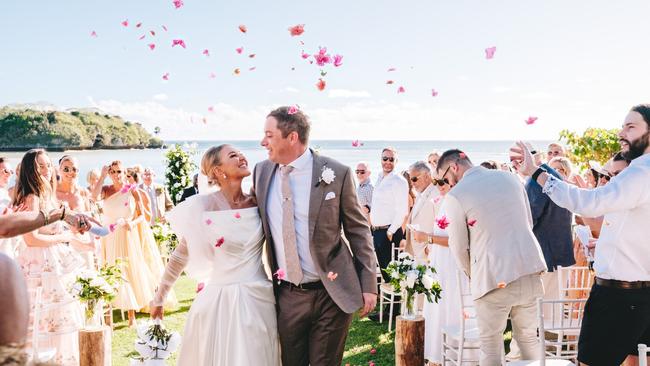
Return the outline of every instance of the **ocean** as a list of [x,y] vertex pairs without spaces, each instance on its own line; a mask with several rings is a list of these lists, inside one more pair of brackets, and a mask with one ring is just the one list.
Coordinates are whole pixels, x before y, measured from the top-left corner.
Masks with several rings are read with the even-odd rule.
[[[514,141],[363,141],[361,146],[355,148],[350,140],[315,140],[310,142],[310,147],[318,150],[322,154],[338,160],[354,169],[358,161],[366,161],[369,165],[372,173],[371,178],[373,182],[381,170],[380,161],[381,151],[384,147],[391,146],[398,150],[398,161],[396,169],[400,171],[407,169],[409,165],[419,160],[426,161],[429,153],[435,150],[442,152],[451,148],[458,148],[464,151],[476,166],[486,160],[494,160],[498,162],[508,162],[508,149],[513,145]],[[156,174],[155,182],[164,183],[164,176],[165,164],[164,157],[165,149],[132,149],[128,150],[102,150],[72,151],[68,153],[79,160],[80,169],[79,182],[82,186],[86,186],[86,174],[92,169],[98,169],[114,160],[120,160],[127,167],[139,164],[145,167],[151,167]],[[267,158],[266,150],[260,146],[259,141],[246,140],[244,141],[165,141],[167,145],[179,144],[187,146],[194,146],[197,152],[193,157],[198,166],[203,152],[210,147],[225,143],[231,144],[239,148],[248,159],[251,170],[256,163]],[[11,164],[15,167],[25,152],[4,152],[0,155],[9,158]],[[49,152],[52,162],[56,165],[60,157],[67,153],[59,152]],[[536,141],[532,144],[538,149],[544,150],[550,141]],[[250,177],[243,182],[244,187],[251,187]]]

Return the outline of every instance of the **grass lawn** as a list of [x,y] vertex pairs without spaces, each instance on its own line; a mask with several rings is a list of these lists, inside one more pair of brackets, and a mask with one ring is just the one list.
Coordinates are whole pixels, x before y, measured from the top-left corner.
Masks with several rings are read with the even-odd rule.
[[[344,355],[343,364],[354,366],[368,365],[369,361],[373,361],[377,366],[386,365],[394,365],[394,332],[388,333],[386,323],[380,325],[367,319],[360,320],[355,317],[351,326]],[[116,366],[129,366],[129,360],[127,356],[134,349],[133,344],[136,338],[135,329],[129,329],[127,320],[122,320],[118,311],[114,311],[115,326],[112,342],[112,364]],[[165,314],[164,322],[168,329],[176,330],[182,333],[187,312],[195,295],[196,282],[183,275],[174,287],[180,306],[178,310]],[[145,321],[149,318],[148,314],[137,314],[138,321]],[[173,357],[168,361],[168,365],[176,365],[176,357]],[[376,354],[371,354],[372,348],[376,349]]]

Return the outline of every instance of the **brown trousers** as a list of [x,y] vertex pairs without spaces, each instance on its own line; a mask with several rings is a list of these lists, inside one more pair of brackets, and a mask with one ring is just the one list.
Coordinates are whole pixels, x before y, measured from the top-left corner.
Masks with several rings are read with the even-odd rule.
[[278,326],[281,344],[281,354],[283,366],[340,366],[342,359],[348,330],[352,320],[352,314],[345,313],[335,304],[325,289],[303,290],[281,286],[278,295]]

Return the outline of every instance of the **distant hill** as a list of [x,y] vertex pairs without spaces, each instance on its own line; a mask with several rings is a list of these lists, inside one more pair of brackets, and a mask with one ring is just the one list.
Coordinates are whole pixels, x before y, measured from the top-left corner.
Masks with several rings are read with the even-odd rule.
[[26,150],[37,147],[46,148],[51,150],[148,148],[162,148],[163,142],[146,131],[140,123],[125,121],[121,117],[104,114],[96,110],[76,110],[68,109],[67,111],[35,109],[24,106],[7,106],[0,109],[0,150]]

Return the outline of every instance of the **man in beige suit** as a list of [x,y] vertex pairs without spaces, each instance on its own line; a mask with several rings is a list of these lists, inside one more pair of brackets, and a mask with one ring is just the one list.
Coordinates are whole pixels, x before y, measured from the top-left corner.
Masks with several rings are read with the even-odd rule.
[[[409,173],[411,181],[415,190],[419,193],[415,201],[409,217],[409,225],[415,230],[429,233],[433,233],[436,217],[434,200],[440,196],[439,191],[433,183],[429,166],[423,161],[419,161],[409,166]],[[406,230],[406,251],[412,254],[419,265],[427,262],[427,255],[425,250],[427,246],[427,242],[419,242],[414,239],[411,230]]]
[[519,345],[523,359],[539,359],[540,355],[537,337],[536,298],[543,296],[541,273],[547,270],[541,249],[532,231],[532,217],[525,189],[513,174],[474,166],[462,151],[454,149],[445,152],[439,159],[437,170],[453,187],[446,197],[443,208],[448,224],[449,246],[461,269],[468,275],[476,309],[481,345],[480,366],[501,365],[503,358],[503,336],[508,316],[512,319],[513,337]]
[[148,195],[152,214],[150,224],[154,225],[157,220],[164,220],[165,213],[173,208],[173,203],[165,187],[159,184],[154,183],[155,174],[151,168],[145,168],[143,175],[143,184],[139,187],[144,190]]
[[[261,143],[268,151],[269,159],[257,164],[253,173],[254,188],[266,238],[268,261],[273,273],[278,313],[278,322],[283,366],[332,366],[341,364],[348,329],[354,312],[362,308],[360,316],[364,316],[375,307],[377,286],[375,270],[376,264],[370,229],[358,203],[352,172],[349,168],[334,160],[320,155],[308,148],[310,123],[305,113],[281,106],[267,116]],[[341,237],[342,228],[346,241]]]

